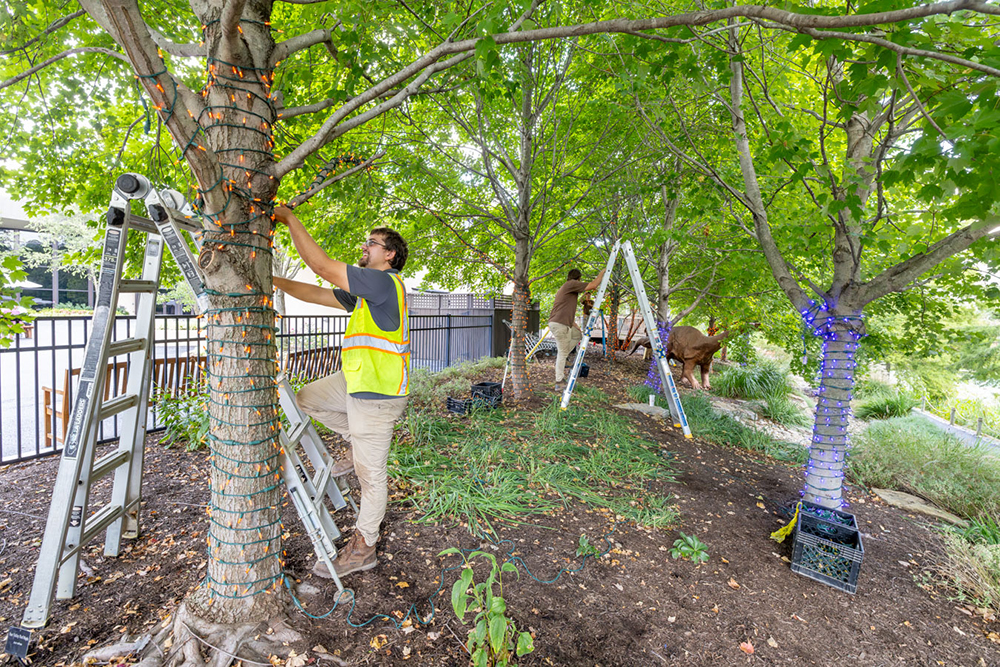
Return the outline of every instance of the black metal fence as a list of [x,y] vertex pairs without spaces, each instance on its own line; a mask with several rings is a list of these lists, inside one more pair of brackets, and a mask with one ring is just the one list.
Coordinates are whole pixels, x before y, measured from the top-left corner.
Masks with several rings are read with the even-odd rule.
[[[0,464],[8,464],[60,452],[91,323],[91,317],[51,317],[34,319],[30,337],[21,335],[8,347],[0,350]],[[493,317],[486,315],[420,315],[410,316],[411,368],[438,371],[455,363],[477,360],[492,353]],[[339,368],[341,342],[348,322],[348,316],[287,316],[280,319],[277,340],[280,366],[291,379],[301,382],[321,377]],[[182,315],[156,316],[153,354],[154,364],[152,381],[158,390],[177,390],[198,377],[206,354],[205,329],[195,317]],[[106,397],[122,393],[128,369],[125,356],[109,360],[106,379]],[[135,317],[118,316],[111,340],[129,338],[135,326]],[[118,418],[110,418],[99,424],[98,441],[109,441],[118,437]],[[148,413],[147,428],[151,432],[162,428],[154,404]]]

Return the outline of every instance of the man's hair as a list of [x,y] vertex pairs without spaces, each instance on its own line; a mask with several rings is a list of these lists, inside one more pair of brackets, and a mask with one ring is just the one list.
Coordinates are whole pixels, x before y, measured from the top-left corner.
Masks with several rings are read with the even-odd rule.
[[582,277],[582,273],[579,269],[573,268],[575,269],[570,270],[568,274],[568,280],[578,280]]
[[395,255],[390,262],[390,267],[398,271],[402,271],[408,257],[408,247],[406,242],[400,234],[394,230],[386,227],[380,227],[371,230],[370,235],[377,235],[381,237],[386,251],[395,251]]

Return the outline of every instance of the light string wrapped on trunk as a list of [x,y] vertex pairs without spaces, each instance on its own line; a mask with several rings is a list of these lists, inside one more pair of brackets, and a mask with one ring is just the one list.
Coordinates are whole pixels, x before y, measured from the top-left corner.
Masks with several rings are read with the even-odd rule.
[[[850,440],[848,431],[857,363],[856,356],[860,340],[864,335],[865,327],[862,314],[838,315],[830,313],[832,306],[811,301],[809,308],[801,311],[805,325],[814,336],[822,339],[822,356],[818,373],[817,404],[809,459],[806,465],[806,479],[803,495],[843,507],[842,489]],[[827,390],[833,390],[833,397]]]

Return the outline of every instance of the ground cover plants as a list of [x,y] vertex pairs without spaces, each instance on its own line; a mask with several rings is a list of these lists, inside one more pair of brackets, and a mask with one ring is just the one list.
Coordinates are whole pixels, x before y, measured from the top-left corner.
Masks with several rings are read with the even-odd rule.
[[[508,409],[476,411],[467,416],[449,416],[412,410],[407,420],[407,429],[390,458],[390,474],[411,491],[407,502],[420,511],[422,523],[462,522],[475,534],[493,534],[497,519],[515,522],[546,513],[575,500],[608,509],[627,520],[652,528],[668,528],[676,522],[678,515],[671,496],[656,491],[653,484],[673,479],[671,462],[656,444],[642,438],[627,418],[607,410],[610,402],[602,391],[580,386],[568,411],[559,409],[557,396],[541,411]],[[471,378],[464,378],[466,391]]]

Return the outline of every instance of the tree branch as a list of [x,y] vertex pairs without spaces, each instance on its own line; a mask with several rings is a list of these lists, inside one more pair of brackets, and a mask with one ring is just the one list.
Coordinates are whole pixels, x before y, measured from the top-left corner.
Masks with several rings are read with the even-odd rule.
[[385,155],[385,150],[374,155],[360,164],[354,166],[349,169],[334,175],[320,183],[299,194],[289,201],[288,206],[293,209],[298,206],[304,203],[317,193],[335,183],[368,168],[377,160]]
[[[614,19],[583,24],[526,30],[519,30],[530,9],[515,22],[510,31],[490,36],[497,45],[503,45],[607,33],[632,33],[681,26],[698,26],[731,19],[744,18],[768,21],[809,34],[818,39],[835,38],[870,42],[876,38],[850,33],[816,32],[838,28],[854,28],[906,21],[965,10],[987,14],[997,14],[997,9],[980,0],[947,0],[941,2],[884,12],[838,16],[805,15],[765,6],[736,6],[640,20]],[[471,56],[477,44],[488,37],[477,37],[459,41],[441,43],[395,74],[382,80],[354,99],[346,103],[325,121],[318,132],[294,150],[275,167],[275,176],[279,178],[302,165],[305,158],[346,131],[378,115],[398,106],[411,95],[433,74],[461,63]],[[349,127],[337,127],[347,116],[411,78],[415,80],[386,102],[364,114],[354,117]],[[932,52],[908,50],[908,54],[939,58],[962,66],[985,71],[977,63]],[[996,76],[1000,76],[1000,70],[986,68]],[[882,39],[888,49],[896,46]],[[447,55],[453,57],[440,63]]]
[[127,64],[131,64],[128,58],[124,55],[113,50],[101,47],[77,47],[79,48],[70,49],[54,56],[32,67],[5,81],[0,82],[0,89],[6,88],[32,76],[39,71],[67,57],[83,53],[99,53],[117,58]]
[[[307,49],[318,44],[327,44],[332,47],[332,29],[317,29],[312,31],[290,38],[277,44],[276,45],[271,57],[272,66],[276,66],[279,62],[284,60],[294,53]],[[332,52],[336,55],[336,49]]]
[[1000,223],[1000,215],[991,215],[983,219],[953,232],[932,245],[924,252],[916,255],[886,270],[860,286],[856,293],[859,303],[851,303],[852,308],[860,308],[892,292],[901,291],[910,283],[945,259],[965,250],[978,240],[989,235]]
[[24,51],[25,49],[43,38],[68,24],[75,19],[86,14],[86,10],[80,10],[54,21],[43,31],[33,37],[23,44],[11,49],[0,50],[0,56],[9,55],[20,51]]

